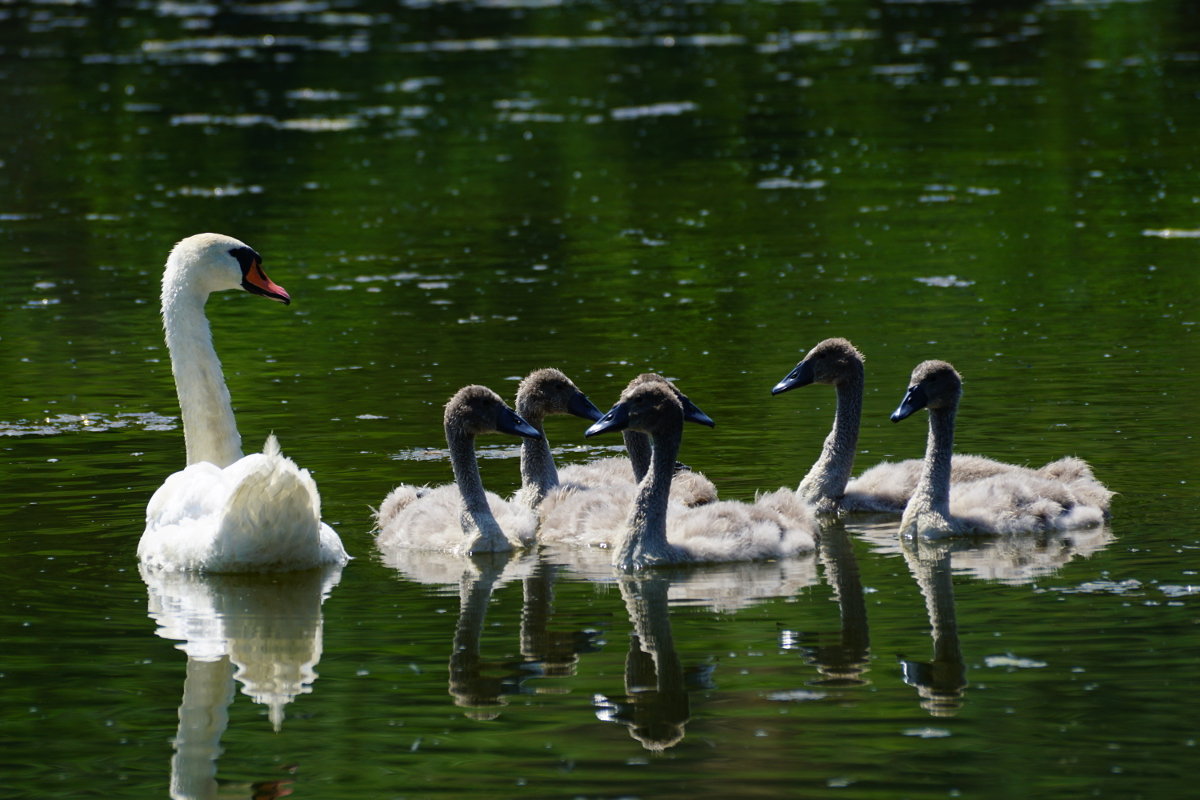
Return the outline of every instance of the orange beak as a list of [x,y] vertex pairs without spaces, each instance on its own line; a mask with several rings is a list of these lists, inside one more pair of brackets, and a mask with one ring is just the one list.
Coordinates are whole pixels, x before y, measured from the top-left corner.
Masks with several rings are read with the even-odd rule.
[[254,294],[258,294],[285,304],[290,304],[290,296],[284,288],[270,280],[262,268],[260,261],[256,260],[252,266],[245,272],[243,284],[243,288]]

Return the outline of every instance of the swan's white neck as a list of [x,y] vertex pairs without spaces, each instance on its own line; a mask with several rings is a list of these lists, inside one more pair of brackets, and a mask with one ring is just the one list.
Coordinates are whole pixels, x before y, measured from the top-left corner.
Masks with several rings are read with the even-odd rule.
[[234,697],[233,665],[227,655],[213,661],[205,661],[189,657],[187,661],[182,701],[178,712],[179,722],[171,765],[170,793],[172,797],[215,797],[217,793],[216,761],[221,752],[220,740],[228,724],[228,708]]
[[632,568],[649,565],[660,559],[668,550],[666,522],[670,489],[682,436],[682,430],[673,429],[667,432],[660,432],[651,436],[652,452],[649,470],[640,482],[632,510],[626,526],[626,533],[614,560],[619,567]]
[[469,546],[479,537],[487,542],[506,542],[506,538],[490,508],[480,474],[474,446],[474,435],[449,428],[446,433],[453,470],[462,501],[461,524]]
[[169,269],[164,276],[162,295],[162,313],[167,347],[169,352],[183,421],[187,465],[208,461],[223,469],[242,457],[240,436],[236,427],[229,393],[224,380],[220,362],[213,346],[210,328],[204,313],[208,293],[188,284],[182,269]]
[[956,406],[929,410],[929,427],[926,451],[920,478],[912,496],[907,505],[901,521],[901,533],[908,535],[924,533],[935,535],[953,532],[953,525],[949,510],[949,501]]
[[832,428],[823,445],[822,453],[798,486],[797,492],[801,498],[823,512],[835,511],[844,494],[853,466],[861,420],[864,380],[860,369],[858,374],[845,379],[836,385],[837,407]]

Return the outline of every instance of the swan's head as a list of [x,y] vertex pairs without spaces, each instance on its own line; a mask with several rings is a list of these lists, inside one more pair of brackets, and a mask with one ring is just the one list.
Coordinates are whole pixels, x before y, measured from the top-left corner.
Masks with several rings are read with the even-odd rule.
[[569,414],[591,421],[597,421],[603,414],[574,383],[562,372],[553,368],[543,368],[530,373],[520,384],[515,405],[519,414],[531,420],[540,420],[549,414]]
[[932,360],[920,363],[913,371],[909,386],[899,407],[891,414],[892,422],[899,422],[922,408],[933,410],[951,409],[956,408],[960,398],[962,389],[961,377],[950,363],[942,361]]
[[816,345],[793,370],[772,388],[771,393],[775,395],[814,383],[838,385],[851,378],[862,379],[863,371],[864,357],[851,342],[843,338],[829,338]]
[[597,422],[587,429],[585,435],[589,437],[603,432],[631,430],[652,435],[671,430],[681,430],[684,419],[683,406],[676,394],[666,382],[646,382],[625,391],[617,404]]
[[695,405],[685,394],[681,392],[675,384],[660,374],[654,373],[642,373],[632,379],[623,392],[623,396],[640,385],[651,382],[658,382],[667,385],[673,392],[682,405],[685,421],[692,422],[710,427],[715,427],[715,422],[704,412]]
[[448,439],[455,435],[473,436],[497,432],[532,438],[541,438],[542,434],[505,404],[498,394],[485,386],[471,385],[459,390],[445,405],[444,420],[445,430]]
[[261,256],[252,248],[235,238],[215,233],[202,233],[185,238],[175,245],[168,258],[163,278],[164,302],[180,291],[193,291],[205,296],[216,291],[240,289],[286,304],[290,304],[290,297],[286,290],[269,279],[263,269]]

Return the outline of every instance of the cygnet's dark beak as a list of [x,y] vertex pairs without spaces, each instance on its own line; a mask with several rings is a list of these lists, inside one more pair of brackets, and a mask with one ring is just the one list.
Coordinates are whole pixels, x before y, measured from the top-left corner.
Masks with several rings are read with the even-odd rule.
[[622,403],[618,403],[585,431],[585,436],[590,437],[604,432],[625,430],[629,424],[629,417],[628,408]]
[[567,409],[569,414],[594,422],[602,418],[603,414],[588,398],[584,393],[576,391],[570,398]]
[[928,397],[923,387],[918,384],[909,387],[899,407],[892,413],[890,418],[892,422],[899,422],[919,410],[926,407],[928,403]]
[[809,361],[802,361],[786,376],[775,385],[771,391],[773,396],[790,390],[811,384],[814,380],[814,371]]
[[513,411],[506,408],[501,411],[497,424],[497,430],[503,433],[535,439],[543,438],[542,433]]
[[681,397],[683,409],[684,420],[708,426],[710,428],[715,427],[715,421],[713,420],[693,403],[685,396]]

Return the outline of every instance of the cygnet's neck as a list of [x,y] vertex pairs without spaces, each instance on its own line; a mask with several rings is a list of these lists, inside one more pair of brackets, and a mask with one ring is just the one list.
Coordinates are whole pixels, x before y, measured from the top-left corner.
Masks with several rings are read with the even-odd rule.
[[527,495],[529,504],[535,507],[543,500],[549,491],[559,485],[559,478],[549,443],[544,433],[544,422],[545,414],[533,404],[528,404],[518,401],[516,412],[543,435],[538,438],[522,437],[520,457],[520,470],[522,479],[523,495]]
[[928,665],[928,671],[912,669],[915,680],[905,680],[916,685],[922,697],[921,706],[936,716],[951,716],[960,708],[963,689],[967,686],[966,673],[957,626],[953,587],[951,552],[947,549],[931,548],[931,552],[921,552],[922,548],[930,546],[929,542],[918,539],[903,545],[904,555],[925,599],[930,624],[933,647],[933,660]]
[[490,508],[482,481],[474,448],[474,436],[461,430],[447,429],[446,436],[453,470],[462,501],[461,526],[469,544],[477,534],[485,541],[505,540],[504,535]]
[[651,435],[652,454],[648,472],[638,485],[638,490],[627,525],[626,535],[616,556],[615,563],[625,567],[647,566],[661,559],[668,549],[666,530],[667,511],[671,484],[675,470],[675,464],[682,438],[682,422],[677,426]]
[[903,514],[901,525],[901,533],[950,533],[953,527],[949,511],[949,500],[956,405],[929,410],[929,427],[926,451],[920,478]]
[[662,657],[672,658],[675,650],[669,616],[668,591],[671,582],[660,576],[648,578],[624,578],[619,585],[635,635],[641,640],[642,650],[652,656],[657,668]]
[[166,342],[169,353],[179,401],[184,430],[187,465],[208,461],[223,469],[242,457],[240,436],[237,430],[228,390],[224,380],[221,365],[213,345],[209,324],[203,311],[208,294],[187,285],[178,269],[164,277],[162,297],[162,311]]
[[494,682],[484,679],[481,673],[480,641],[488,607],[500,570],[498,566],[487,565],[477,576],[466,573],[459,579],[460,611],[454,634],[449,665],[449,691],[458,705],[469,707],[483,706],[495,704],[499,698],[498,693],[494,691]]
[[864,380],[861,367],[857,374],[850,376],[836,384],[837,404],[833,426],[823,445],[822,453],[798,486],[797,492],[802,499],[816,507],[819,512],[830,512],[836,510],[844,494],[853,466],[861,420]]
[[640,483],[649,470],[651,459],[651,446],[649,436],[643,432],[626,430],[622,434],[627,453],[631,463],[635,481]]

